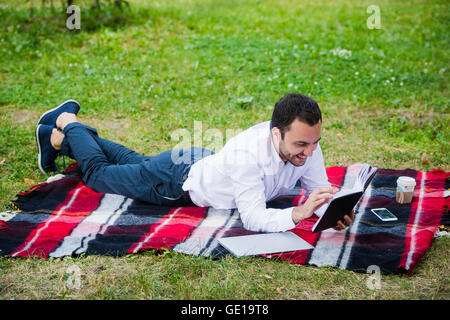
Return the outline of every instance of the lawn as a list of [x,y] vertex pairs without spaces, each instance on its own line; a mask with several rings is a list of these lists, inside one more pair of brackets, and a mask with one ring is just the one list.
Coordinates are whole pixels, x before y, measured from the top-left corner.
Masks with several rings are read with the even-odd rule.
[[[287,92],[298,92],[316,99],[323,113],[322,148],[327,166],[345,166],[361,161],[381,168],[427,170],[439,168],[449,172],[449,113],[448,86],[450,7],[449,1],[378,1],[381,29],[369,28],[367,9],[374,1],[214,0],[132,1],[121,10],[107,5],[99,12],[89,8],[94,1],[74,1],[81,7],[81,30],[68,31],[60,1],[49,2],[0,0],[0,211],[10,210],[8,202],[19,192],[47,179],[38,169],[33,127],[41,113],[69,98],[78,100],[83,105],[78,118],[97,129],[102,136],[125,145],[143,154],[153,155],[182,145],[175,133],[181,128],[193,133],[184,144],[218,150],[235,133],[270,118],[275,102]],[[368,275],[338,269],[301,266],[263,258],[226,259],[214,260],[174,253],[149,252],[117,258],[97,256],[45,260],[0,258],[0,299],[355,299],[450,299],[449,238],[438,238],[410,277],[396,275],[382,276],[381,289],[371,289],[367,284]],[[68,267],[77,265],[81,275],[80,289],[67,287]],[[215,141],[207,138],[209,128],[221,133]]]

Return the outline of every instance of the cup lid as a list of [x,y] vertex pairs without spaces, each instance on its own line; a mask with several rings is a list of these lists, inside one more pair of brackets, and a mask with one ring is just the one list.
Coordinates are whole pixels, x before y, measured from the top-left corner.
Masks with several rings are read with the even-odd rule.
[[416,183],[415,179],[410,177],[404,176],[402,176],[397,179],[397,183],[399,183],[411,185],[415,185]]

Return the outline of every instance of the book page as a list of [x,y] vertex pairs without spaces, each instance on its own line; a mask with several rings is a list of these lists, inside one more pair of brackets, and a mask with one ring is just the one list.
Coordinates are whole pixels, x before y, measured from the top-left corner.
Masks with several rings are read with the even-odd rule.
[[377,169],[376,167],[373,167],[368,164],[363,164],[363,165],[359,172],[355,182],[352,188],[342,188],[339,192],[335,194],[334,198],[342,197],[351,193],[360,192],[365,190],[367,181],[374,175]]

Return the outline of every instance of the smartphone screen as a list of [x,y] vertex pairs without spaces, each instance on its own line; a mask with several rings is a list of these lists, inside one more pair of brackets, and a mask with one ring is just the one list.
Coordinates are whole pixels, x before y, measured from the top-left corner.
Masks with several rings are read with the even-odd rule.
[[388,210],[389,209],[383,208],[378,208],[376,209],[371,209],[372,212],[379,218],[383,221],[393,221],[397,220],[397,217]]

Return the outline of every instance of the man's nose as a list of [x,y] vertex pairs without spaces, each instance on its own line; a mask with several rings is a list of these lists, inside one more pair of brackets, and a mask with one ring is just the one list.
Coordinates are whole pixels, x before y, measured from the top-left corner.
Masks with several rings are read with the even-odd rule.
[[304,153],[307,157],[311,157],[313,153],[314,149],[314,146],[313,145],[309,145],[304,151]]

